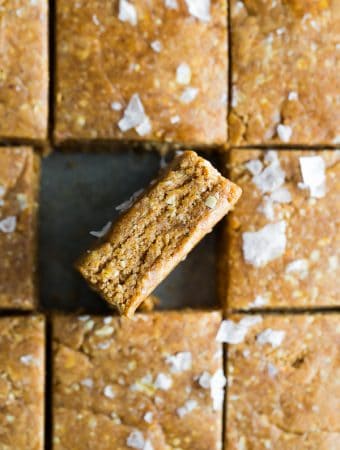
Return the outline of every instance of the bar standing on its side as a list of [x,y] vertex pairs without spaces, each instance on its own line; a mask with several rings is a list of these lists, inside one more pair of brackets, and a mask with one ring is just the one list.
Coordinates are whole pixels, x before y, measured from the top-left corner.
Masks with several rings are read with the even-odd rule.
[[131,316],[142,302],[173,269],[179,263],[183,260],[192,249],[234,206],[241,194],[241,189],[223,177],[210,163],[191,151],[186,151],[176,157],[157,181],[153,183],[128,210],[124,212],[103,239],[95,247],[84,254],[76,264],[77,268],[93,289],[99,292],[105,300],[117,307],[122,315]]

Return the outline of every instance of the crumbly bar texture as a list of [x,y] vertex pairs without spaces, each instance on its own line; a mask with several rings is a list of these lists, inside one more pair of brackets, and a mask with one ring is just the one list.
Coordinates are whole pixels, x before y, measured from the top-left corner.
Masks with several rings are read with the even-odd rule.
[[37,208],[40,168],[40,160],[30,147],[14,147],[12,148],[0,148],[0,275],[0,308],[11,309],[22,309],[26,310],[33,309],[36,304],[36,261],[37,239]]
[[4,450],[43,450],[44,446],[44,387],[45,373],[44,369],[45,363],[45,326],[43,316],[23,316],[19,317],[0,317],[0,448]]
[[90,285],[96,290],[111,304],[116,306],[121,314],[131,316],[141,303],[178,263],[182,261],[190,251],[234,205],[238,199],[241,191],[238,187],[221,176],[217,170],[207,161],[189,150],[176,157],[159,179],[151,184],[149,188],[118,220],[100,243],[84,255],[77,264],[77,268]]
[[[301,315],[263,316],[262,320],[250,322],[249,317],[231,316],[234,326],[244,328],[243,339],[236,339],[237,343],[228,345],[228,359],[227,376],[228,380],[226,450],[258,450],[269,449],[292,450],[338,450],[340,441],[339,416],[340,339],[339,314],[326,314],[324,315]],[[236,334],[231,333],[227,339],[235,341]]]
[[158,142],[177,142],[192,145],[218,145],[226,143],[227,91],[227,27],[226,0],[157,0],[151,1],[101,0],[58,0],[57,5],[57,62],[56,85],[56,119],[55,138],[57,142],[80,140],[144,140]]
[[0,138],[26,139],[43,141],[47,135],[48,104],[48,0],[9,0],[0,2],[1,43],[0,58]]
[[151,450],[185,449],[206,450],[216,450],[221,448],[222,430],[222,409],[225,380],[222,367],[222,345],[215,340],[221,320],[220,312],[183,311],[145,314],[137,314],[132,321],[126,318],[82,316],[78,317],[56,316],[53,322],[54,360],[53,409],[53,450],[73,449],[84,450],[97,448],[100,435],[100,450],[124,450],[132,448]]
[[231,0],[232,74],[231,108],[229,118],[229,132],[231,145],[251,145],[275,143],[297,145],[334,145],[340,142],[339,128],[340,116],[339,100],[340,84],[339,74],[340,68],[340,51],[339,40],[340,18],[338,0],[312,0],[308,1],[294,0],[261,1],[257,0]]
[[269,308],[281,307],[286,308],[334,307],[340,305],[339,265],[340,249],[339,245],[340,235],[339,219],[340,215],[340,155],[338,151],[296,151],[231,150],[228,172],[232,181],[238,184],[244,192],[236,210],[230,215],[224,227],[219,263],[219,289],[222,302],[225,308],[234,309]]

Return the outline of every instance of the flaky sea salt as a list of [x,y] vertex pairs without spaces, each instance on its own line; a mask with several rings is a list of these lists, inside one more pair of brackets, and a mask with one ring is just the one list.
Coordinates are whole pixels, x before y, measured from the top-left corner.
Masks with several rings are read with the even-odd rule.
[[136,93],[131,96],[129,103],[126,108],[124,112],[123,118],[118,122],[118,126],[123,133],[131,129],[135,129],[140,135],[148,134],[151,130],[151,124],[148,117],[145,113],[144,107],[139,96],[140,95]]
[[132,206],[139,196],[143,193],[144,189],[139,189],[141,190],[136,191],[130,198],[119,205],[115,207],[116,210],[122,212],[123,212],[127,210]]
[[15,216],[9,216],[1,220],[0,221],[0,232],[6,233],[10,233],[14,232],[16,228],[17,220]]
[[252,181],[262,193],[267,193],[272,192],[281,187],[285,180],[285,173],[280,167],[279,163],[274,162],[267,166],[264,170],[253,177]]
[[198,404],[196,400],[187,400],[184,405],[176,410],[177,415],[181,418],[182,418],[186,415],[194,410],[198,405]]
[[110,399],[113,399],[115,397],[115,393],[112,386],[111,385],[107,385],[107,387],[106,385],[103,391],[104,396]]
[[210,383],[210,387],[211,391],[210,393],[213,403],[213,407],[214,411],[219,411],[221,410],[223,406],[224,396],[224,388],[226,384],[227,381],[222,369],[218,369],[213,375],[211,378]]
[[165,6],[169,9],[178,9],[178,4],[177,0],[164,0]]
[[278,330],[274,330],[270,328],[263,330],[260,334],[258,334],[256,338],[256,342],[260,345],[270,344],[273,348],[275,348],[281,345],[285,336],[285,331]]
[[190,67],[187,63],[183,62],[177,67],[176,72],[176,79],[177,83],[183,85],[187,85],[190,83],[191,79],[191,71]]
[[138,430],[133,430],[128,437],[126,443],[128,447],[141,450],[153,450],[153,448],[149,440],[145,441],[144,437],[142,432]]
[[112,223],[110,221],[104,225],[103,228],[97,231],[90,231],[89,234],[97,238],[101,238],[105,236],[111,227]]
[[205,389],[209,389],[210,387],[211,380],[211,376],[209,372],[205,371],[199,376],[198,381],[198,383],[201,387]]
[[120,21],[129,23],[133,26],[136,26],[137,22],[137,12],[135,6],[126,0],[119,0],[119,12],[118,17]]
[[268,303],[268,299],[261,295],[257,295],[254,300],[250,303],[249,303],[248,307],[251,308],[255,308],[259,307],[264,306]]
[[149,411],[150,412],[147,412],[145,413],[143,419],[144,417],[144,421],[150,424],[152,423],[153,419],[153,413]]
[[186,3],[190,14],[196,18],[204,22],[206,22],[210,20],[210,0],[185,0]]
[[212,209],[216,207],[218,199],[214,196],[210,195],[211,196],[208,196],[205,202],[205,204],[208,208]]
[[37,360],[33,355],[29,354],[28,354],[20,357],[20,362],[25,365],[38,365],[38,361]]
[[245,163],[245,166],[253,176],[259,175],[262,172],[263,166],[262,162],[258,159],[253,159],[255,160],[251,160]]
[[198,89],[193,87],[187,87],[183,92],[180,97],[180,101],[185,104],[188,104],[195,100],[198,94]]
[[166,363],[170,365],[170,368],[171,372],[175,373],[179,373],[188,370],[190,370],[192,366],[192,356],[190,352],[180,352],[174,355],[168,355],[166,358]]
[[298,93],[294,91],[290,91],[292,92],[289,92],[288,96],[288,100],[290,101],[294,101],[298,100]]
[[309,268],[309,264],[307,259],[297,259],[287,264],[285,271],[287,273],[296,273],[300,279],[303,279],[307,277]]
[[286,143],[290,141],[292,134],[292,129],[291,127],[287,125],[279,124],[277,127],[277,132],[278,136],[281,141]]
[[273,202],[280,203],[290,203],[292,200],[291,194],[289,190],[288,189],[283,187],[279,187],[279,188],[272,192],[271,191],[270,197]]
[[261,322],[262,320],[261,316],[246,316],[238,322],[234,322],[231,320],[223,320],[218,331],[216,338],[217,342],[232,344],[238,344],[243,342],[250,328]]
[[162,49],[162,44],[159,40],[155,40],[153,41],[152,41],[150,45],[153,50],[157,53],[160,53]]
[[167,375],[163,373],[159,373],[156,378],[154,385],[157,389],[165,390],[165,391],[170,389],[173,383],[172,380],[172,378]]
[[304,186],[309,188],[311,197],[320,198],[325,196],[326,190],[326,184],[325,163],[324,159],[320,156],[305,156],[299,158],[301,173]]
[[122,109],[122,104],[120,102],[116,101],[115,101],[111,103],[111,109],[115,111],[121,111]]
[[86,387],[88,388],[92,388],[94,385],[94,383],[92,379],[90,378],[86,378],[81,381],[80,382],[81,385]]
[[243,250],[243,255],[246,262],[256,267],[261,267],[265,265],[269,262],[283,255],[285,251],[287,242],[286,235],[286,221],[280,221],[280,222],[268,224],[259,230],[254,232],[246,232],[242,234],[243,244],[242,246]]

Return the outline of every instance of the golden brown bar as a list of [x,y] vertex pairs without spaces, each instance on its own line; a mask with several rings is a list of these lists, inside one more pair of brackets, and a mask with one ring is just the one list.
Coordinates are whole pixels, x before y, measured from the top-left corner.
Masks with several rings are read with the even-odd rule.
[[222,442],[222,410],[225,380],[222,367],[222,346],[215,339],[221,320],[220,312],[198,312],[183,311],[161,313],[137,314],[132,321],[125,318],[84,316],[76,317],[55,316],[53,321],[54,357],[53,420],[53,450],[76,448],[82,450],[98,448],[98,438],[101,450],[125,450],[131,448],[150,450],[180,449],[185,450],[220,450]]
[[47,138],[48,102],[48,0],[9,0],[0,2],[0,11],[1,36],[0,43],[0,139],[31,140],[40,141]]
[[338,450],[340,441],[339,420],[340,335],[339,322],[339,314],[298,315],[264,316],[255,324],[245,323],[246,316],[233,316],[224,337],[229,342],[227,371],[228,375],[226,450],[238,450],[242,449],[255,450],[271,449],[290,450]]
[[340,229],[339,225],[340,209],[340,154],[336,151],[309,151],[287,150],[283,151],[241,150],[232,150],[230,156],[230,166],[228,172],[231,180],[239,185],[245,191],[236,210],[230,215],[230,219],[224,226],[224,243],[221,247],[219,269],[220,298],[225,308],[234,309],[269,308],[303,308],[332,307],[340,305],[339,263],[340,251]]
[[29,310],[34,308],[37,299],[36,284],[37,223],[37,215],[40,167],[40,158],[28,147],[0,148],[0,277],[0,308]]
[[149,189],[123,214],[100,242],[91,250],[84,254],[77,264],[77,268],[92,287],[97,291],[111,304],[117,307],[121,314],[131,316],[140,304],[169,273],[179,263],[185,258],[190,251],[234,205],[240,196],[240,189],[221,176],[211,164],[193,152],[187,151],[176,157],[158,180],[150,185]]
[[20,317],[0,317],[0,448],[4,450],[44,450],[44,396],[45,374],[45,323],[42,316],[24,316]]
[[226,143],[227,89],[227,59],[226,0],[197,1],[191,0],[118,1],[104,0],[57,0],[56,128],[54,133],[56,141],[129,139],[163,142],[178,142],[194,145],[216,145]]
[[340,121],[339,94],[340,90],[340,51],[339,40],[340,18],[338,0],[313,0],[309,1],[289,0],[261,1],[257,0],[231,0],[232,81],[231,110],[229,117],[229,133],[232,146],[267,144],[275,143],[297,145],[334,145],[340,143],[339,125]]

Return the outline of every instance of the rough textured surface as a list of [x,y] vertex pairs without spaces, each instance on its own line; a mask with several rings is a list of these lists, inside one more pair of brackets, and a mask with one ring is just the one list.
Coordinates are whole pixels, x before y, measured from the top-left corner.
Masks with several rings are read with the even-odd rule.
[[77,268],[92,287],[96,290],[110,303],[116,306],[121,314],[131,316],[141,303],[178,263],[182,261],[190,251],[235,204],[240,194],[240,189],[221,176],[217,170],[207,161],[199,157],[193,152],[188,151],[176,157],[157,182],[152,183],[147,191],[126,211],[94,249],[87,252],[77,263]]
[[19,309],[32,309],[36,303],[36,290],[35,286],[36,268],[37,212],[37,202],[39,183],[39,171],[40,161],[31,148],[23,147],[0,148],[0,276],[0,308]]
[[0,318],[0,449],[5,450],[43,450],[44,446],[44,384],[45,374],[44,370],[45,360],[45,345],[44,320],[41,316]]
[[[338,280],[340,273],[339,265],[340,213],[340,176],[339,153],[335,151],[280,151],[276,153],[257,150],[232,150],[230,156],[230,178],[242,188],[244,192],[236,210],[230,215],[230,219],[224,229],[224,243],[221,247],[219,263],[219,283],[220,297],[224,307],[235,309],[287,307],[287,308],[304,307],[339,306],[340,293]],[[257,231],[270,224],[277,224],[283,221],[286,225],[286,245],[283,252],[259,268],[252,263],[246,262],[243,243],[245,232]],[[311,157],[318,156],[318,164],[324,160],[326,194],[320,198],[312,197],[310,189],[300,189],[302,178],[300,163],[300,157]],[[253,176],[249,169],[251,164],[258,164],[258,159],[263,166],[259,176]],[[291,197],[289,202],[285,203],[274,201],[278,193],[287,192]],[[273,235],[268,229],[267,234],[269,241],[273,242]],[[228,270],[231,275],[228,281]]]
[[[127,445],[128,437],[135,431],[142,433],[144,440],[149,440],[154,450],[180,449],[216,450],[221,448],[221,433],[222,411],[214,411],[210,388],[203,388],[197,380],[204,371],[212,375],[222,369],[222,348],[215,338],[221,319],[220,312],[195,312],[137,314],[133,320],[114,317],[101,318],[92,316],[68,317],[55,316],[53,328],[54,348],[54,431],[53,436],[54,450],[84,450],[97,448],[99,435],[101,450],[140,448]],[[181,418],[178,410],[190,400],[195,407]],[[179,363],[183,354],[182,363],[175,367],[174,359]]]
[[[162,142],[179,142],[202,145],[222,144],[226,141],[227,89],[227,61],[226,0],[211,0],[210,20],[204,22],[191,15],[184,0],[178,0],[178,9],[170,9],[163,0],[130,2],[137,11],[137,22],[135,26],[118,19],[119,11],[118,1],[59,0],[57,4],[57,70],[55,139],[59,142],[67,140],[114,139],[144,139]],[[118,125],[133,94],[138,94],[151,124],[151,131],[145,134],[134,129],[122,133]],[[197,89],[197,96],[187,103],[180,98],[187,88]],[[177,68],[184,63],[189,66],[191,75],[183,69],[177,82]],[[158,52],[152,48],[151,44],[159,41],[162,49]],[[187,94],[195,96],[195,91],[188,91]]]
[[0,138],[7,138],[41,140],[46,139],[47,133],[48,97],[48,0],[29,1],[25,0],[9,0],[0,2],[0,25],[1,29],[0,42]]
[[[340,339],[339,314],[324,314],[326,315],[274,316],[263,317],[262,322],[250,328],[243,343],[228,346],[228,393],[226,449],[231,450],[245,449],[250,450],[270,449],[291,450],[338,450],[340,441],[339,416]],[[263,330],[284,331],[284,336],[280,345],[274,347],[269,343],[260,343]],[[238,322],[241,317],[232,316],[231,319]]]
[[340,82],[339,78],[340,62],[339,32],[340,26],[340,6],[338,0],[312,0],[308,1],[290,0],[265,1],[261,0],[231,0],[232,66],[232,87],[231,101],[232,107],[229,119],[229,132],[232,145],[244,145],[267,144],[274,142],[287,143],[299,145],[339,144],[339,131],[340,113],[339,102]]

